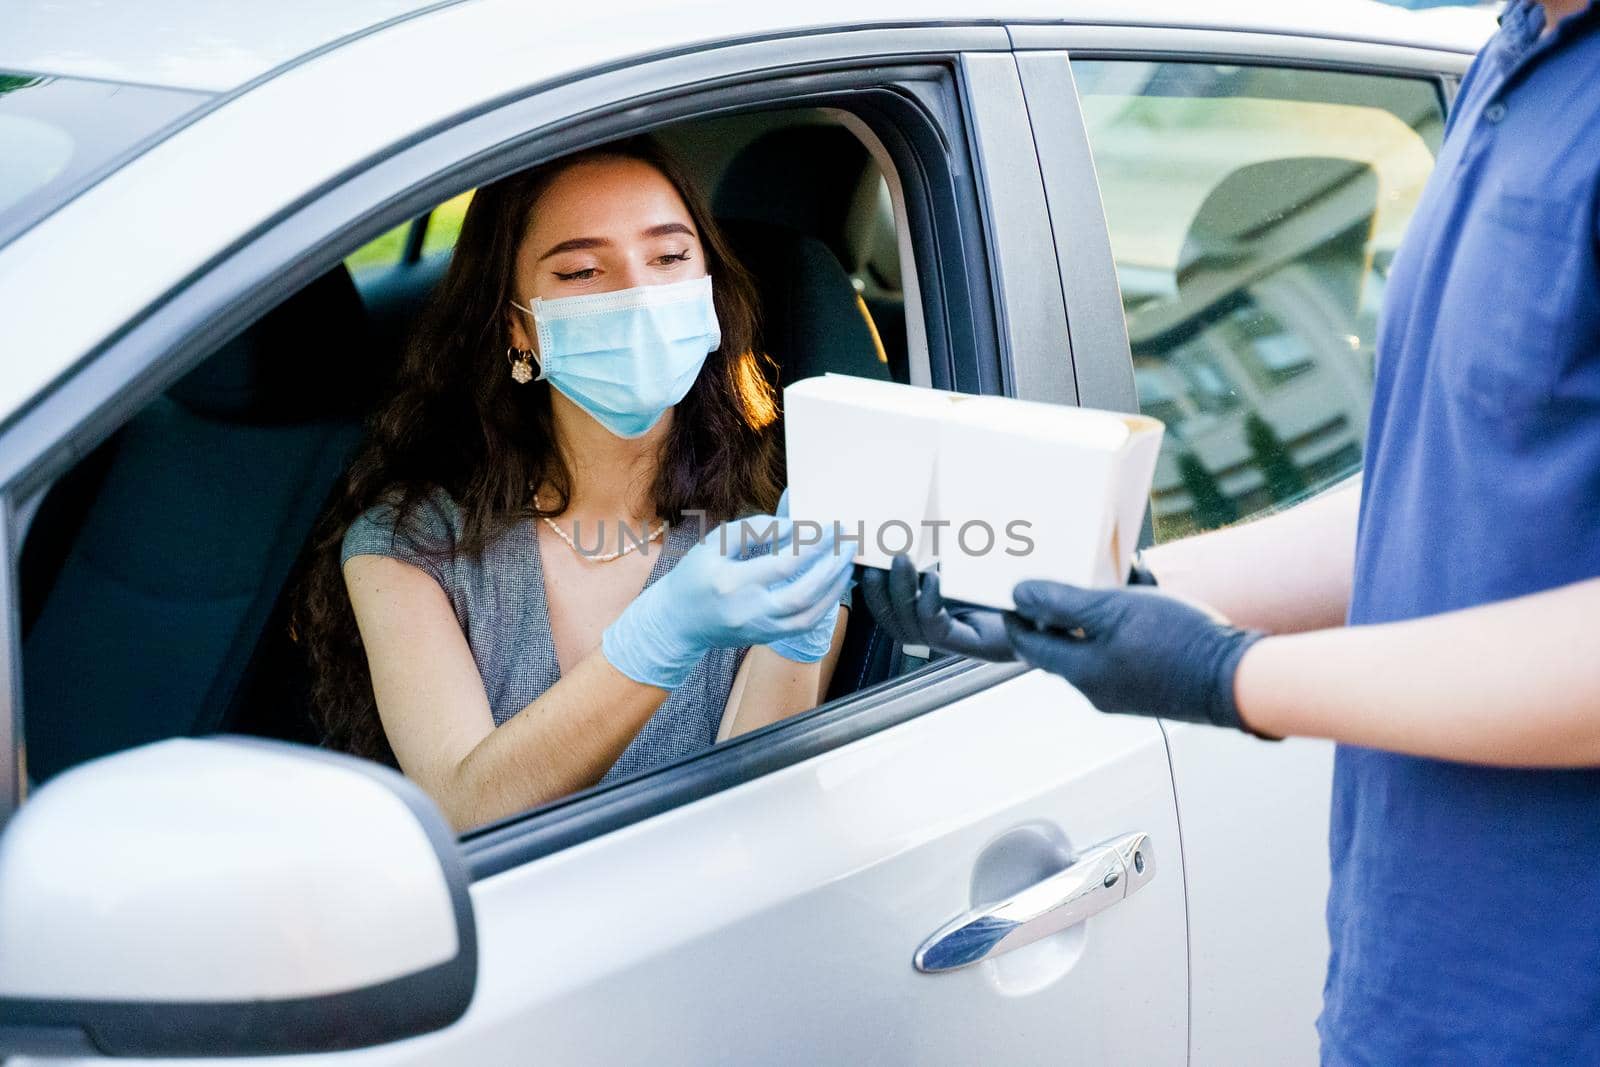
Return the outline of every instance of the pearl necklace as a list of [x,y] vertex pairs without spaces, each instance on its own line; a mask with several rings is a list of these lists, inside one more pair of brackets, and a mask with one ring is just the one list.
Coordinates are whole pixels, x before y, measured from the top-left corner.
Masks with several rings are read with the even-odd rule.
[[594,554],[578,547],[572,538],[557,524],[550,517],[544,516],[542,520],[558,537],[566,543],[579,555],[587,560],[598,563],[611,562],[646,544],[653,542],[661,538],[667,527],[667,522],[663,519],[643,543],[636,539],[625,547],[617,551],[603,554]]
[[[541,516],[542,521],[579,556],[587,560],[598,563],[610,562],[620,558],[643,545],[652,543],[660,539],[666,531],[668,523],[665,519],[658,523],[654,531],[642,542],[634,539],[632,543],[617,551],[603,554],[590,553],[580,548],[564,530],[548,516]],[[534,504],[538,506],[536,491]]]

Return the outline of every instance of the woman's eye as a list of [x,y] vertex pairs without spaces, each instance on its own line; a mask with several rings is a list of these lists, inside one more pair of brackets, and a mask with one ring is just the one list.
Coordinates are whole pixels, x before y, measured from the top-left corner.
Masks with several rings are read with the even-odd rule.
[[557,271],[553,272],[557,278],[563,281],[582,280],[586,280],[593,277],[596,272],[596,268],[583,268],[576,271],[565,273]]
[[663,264],[677,262],[687,262],[690,257],[688,249],[678,253],[672,253],[664,254],[658,258],[658,262]]

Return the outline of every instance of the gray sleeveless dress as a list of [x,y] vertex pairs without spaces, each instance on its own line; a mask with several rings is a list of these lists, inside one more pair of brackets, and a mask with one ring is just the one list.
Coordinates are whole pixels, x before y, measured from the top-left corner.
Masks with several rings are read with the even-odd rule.
[[[517,523],[476,558],[422,553],[418,546],[451,545],[462,533],[462,516],[454,500],[438,490],[413,515],[403,531],[395,531],[393,507],[381,503],[353,522],[342,541],[341,564],[355,555],[370,554],[400,559],[427,571],[445,591],[466,636],[486,691],[496,727],[502,724],[555,684],[560,675],[549,619],[538,540],[532,521]],[[672,692],[600,781],[604,783],[650,770],[713,746],[733,681],[747,648],[707,651],[685,684]],[[700,532],[692,522],[671,526],[644,585],[657,581],[695,544]]]

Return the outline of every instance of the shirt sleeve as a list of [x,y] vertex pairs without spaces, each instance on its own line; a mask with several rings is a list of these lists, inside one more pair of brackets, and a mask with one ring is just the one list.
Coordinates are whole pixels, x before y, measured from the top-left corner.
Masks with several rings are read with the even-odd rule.
[[413,506],[401,520],[394,501],[385,501],[369,509],[357,518],[346,531],[341,548],[340,565],[359,555],[377,555],[400,560],[422,569],[448,592],[453,568],[453,546],[457,535],[455,506],[441,493],[436,493]]

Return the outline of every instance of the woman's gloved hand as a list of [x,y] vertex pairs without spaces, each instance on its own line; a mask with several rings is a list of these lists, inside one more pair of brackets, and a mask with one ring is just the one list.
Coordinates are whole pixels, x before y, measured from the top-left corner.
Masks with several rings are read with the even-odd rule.
[[[602,653],[614,667],[637,682],[670,690],[682,685],[708,649],[751,646],[798,638],[813,631],[830,611],[835,612],[850,576],[852,556],[837,552],[835,531],[826,531],[819,544],[793,549],[793,524],[787,519],[760,515],[726,523],[685,554],[672,569],[645,589],[602,634]],[[738,558],[750,540],[771,528],[777,531],[770,553],[746,559]]]
[[[811,630],[796,636],[769,642],[767,646],[779,655],[794,662],[803,663],[813,663],[822,659],[831,647],[840,608],[855,585],[852,566],[849,570],[852,576],[848,579],[839,597],[834,599],[831,607]],[[789,490],[785,487],[775,513],[780,520],[789,518]],[[799,580],[797,575],[791,582]]]
[[919,576],[906,555],[896,555],[888,572],[878,568],[865,568],[860,584],[868,607],[880,625],[903,644],[919,645],[974,658],[998,662],[1015,660],[1001,611],[941,598],[937,572],[929,571]]
[[1066,678],[1102,711],[1154,716],[1252,731],[1242,722],[1234,697],[1234,679],[1243,654],[1264,634],[1234,628],[1198,607],[1148,588],[1088,589],[1047,581],[1024,581],[1014,588],[1015,611],[1006,614],[1005,624],[1011,645],[1023,661]]

